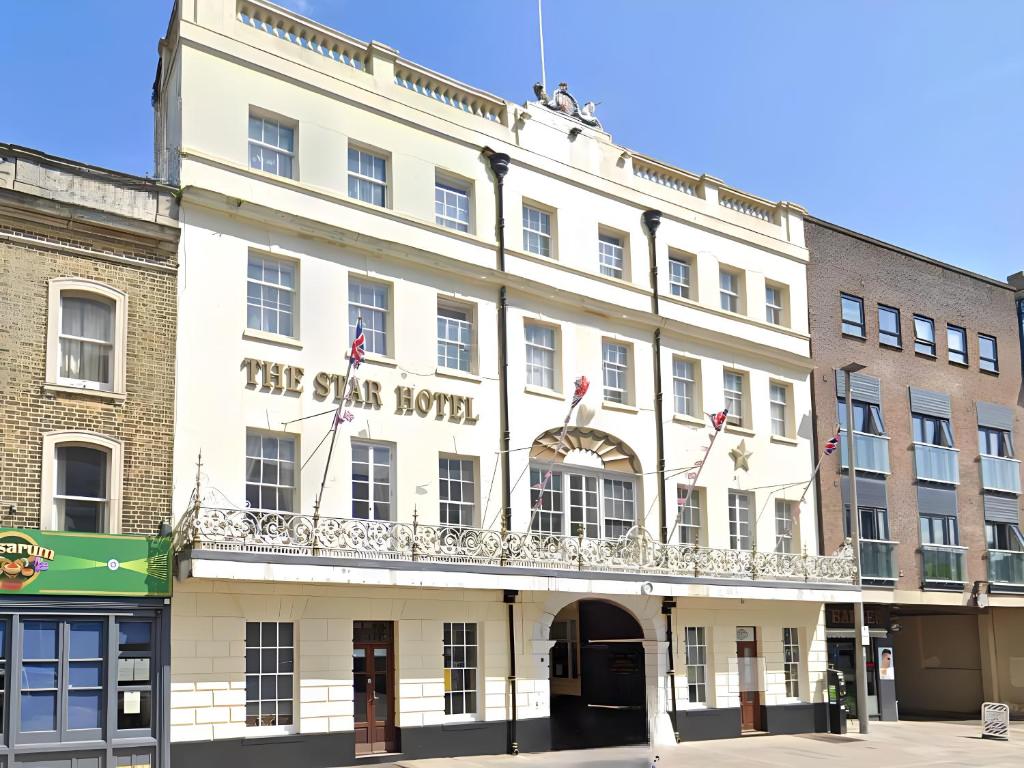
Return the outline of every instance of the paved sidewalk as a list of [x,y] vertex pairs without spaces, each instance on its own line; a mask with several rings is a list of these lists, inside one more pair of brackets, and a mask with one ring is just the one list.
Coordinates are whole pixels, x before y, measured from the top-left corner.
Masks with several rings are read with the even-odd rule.
[[[1009,742],[980,739],[979,721],[904,721],[895,723],[872,722],[870,732],[865,738],[854,732],[841,736],[813,734],[797,736],[748,736],[734,739],[687,743],[657,749],[660,758],[656,768],[795,768],[826,765],[830,768],[924,768],[928,766],[954,766],[996,768],[1021,768],[1024,764],[1024,722],[1011,723]],[[652,752],[648,747],[554,752],[534,754],[455,758],[397,762],[400,768],[648,768]]]

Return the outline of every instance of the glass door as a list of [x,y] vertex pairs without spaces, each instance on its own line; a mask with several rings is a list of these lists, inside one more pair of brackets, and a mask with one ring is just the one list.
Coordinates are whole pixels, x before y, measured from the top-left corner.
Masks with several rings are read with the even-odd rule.
[[355,749],[357,755],[392,752],[396,751],[394,720],[394,675],[392,622],[354,622],[353,662]]

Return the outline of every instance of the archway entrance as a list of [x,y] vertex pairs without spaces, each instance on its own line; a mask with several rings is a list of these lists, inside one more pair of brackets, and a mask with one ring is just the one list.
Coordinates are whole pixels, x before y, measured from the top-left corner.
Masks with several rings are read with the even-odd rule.
[[634,617],[613,603],[597,600],[580,600],[562,609],[551,624],[550,639],[555,640],[550,659],[550,700],[552,748],[569,749],[642,744],[648,741],[646,702],[645,664],[642,629]]

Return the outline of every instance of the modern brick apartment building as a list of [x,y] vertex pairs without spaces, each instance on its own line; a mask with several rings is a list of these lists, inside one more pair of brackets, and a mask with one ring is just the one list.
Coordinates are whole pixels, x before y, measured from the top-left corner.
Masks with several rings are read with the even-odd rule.
[[0,766],[16,765],[26,753],[48,765],[167,766],[169,631],[166,598],[170,593],[169,531],[172,461],[178,227],[173,190],[151,180],[109,171],[19,147],[0,145],[0,613]]
[[[1024,706],[1024,684],[1010,672],[1011,656],[1024,644],[1024,551],[1019,524],[1020,471],[1015,454],[1020,422],[1021,366],[1014,291],[1011,286],[811,218],[805,226],[811,258],[808,274],[817,441],[820,446],[834,434],[838,422],[844,429],[845,366],[853,362],[865,367],[852,375],[865,604],[872,637],[869,684],[871,713],[890,719],[901,713],[977,713],[982,701],[1006,701],[1019,710]],[[819,478],[822,537],[827,550],[849,534],[844,521],[849,486],[845,471],[824,468]],[[828,613],[830,663],[852,673],[853,638],[849,611],[834,606]],[[887,647],[895,670],[895,686],[880,677],[876,665]],[[842,464],[846,466],[845,431]]]

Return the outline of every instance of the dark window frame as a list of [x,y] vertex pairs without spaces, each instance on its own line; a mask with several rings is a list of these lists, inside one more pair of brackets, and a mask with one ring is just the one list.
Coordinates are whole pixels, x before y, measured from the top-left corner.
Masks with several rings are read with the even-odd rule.
[[[935,334],[935,324],[934,319],[926,316],[914,313],[913,317],[914,337],[914,348],[916,353],[922,355],[933,358],[937,357],[937,344]],[[918,321],[928,324],[931,330],[931,339],[927,340],[918,333]]]
[[[979,369],[983,372],[994,374],[999,374],[998,349],[996,337],[988,334],[978,333],[979,357]],[[992,357],[985,356],[982,351],[982,339],[990,340],[992,344]]]
[[[921,444],[949,448],[956,448],[950,419],[912,412],[912,430],[913,442]],[[928,424],[932,426],[934,440],[928,440],[925,428]],[[949,442],[935,442],[940,437]]]
[[[843,335],[862,339],[866,339],[866,319],[863,298],[843,292],[840,295],[841,311],[840,315],[841,325],[841,331]],[[859,323],[847,320],[844,316],[844,305],[847,300],[855,303],[859,310]],[[847,326],[850,326],[852,330],[848,330]],[[859,327],[859,331],[854,330]]]
[[[878,304],[878,321],[879,345],[895,349],[902,349],[902,321],[901,314],[899,309],[888,305]],[[895,322],[896,328],[895,333],[883,330],[882,319],[883,313],[892,313],[895,317]],[[895,342],[890,341],[883,337],[895,338]]]
[[[891,532],[889,514],[887,507],[863,506],[858,504],[861,527],[860,536],[861,540],[884,541],[889,541]],[[847,537],[851,535],[850,530],[851,523],[850,516],[850,503],[844,503],[844,533]]]
[[[966,328],[953,324],[947,323],[947,358],[950,363],[965,367],[969,365],[969,354],[967,344],[967,333]],[[955,350],[950,343],[950,336],[957,333],[962,343],[962,350]],[[954,359],[954,355],[962,356],[962,359]]]
[[[859,433],[880,436],[887,435],[881,409],[881,405],[858,400],[853,397],[854,415],[854,431]],[[846,425],[845,397],[838,397],[837,402],[837,416],[840,429],[845,431]]]
[[1014,458],[1012,433],[1007,430],[978,425],[979,445],[979,454],[985,456],[993,456],[1003,458]]
[[[919,515],[919,530],[922,546],[959,546],[959,529],[957,517],[941,515],[923,515]],[[934,539],[937,532],[944,541],[925,540],[926,526],[928,531],[928,538]]]

